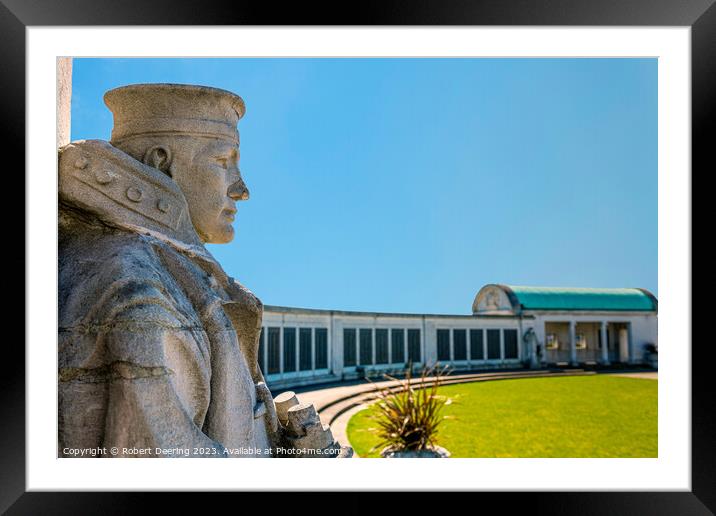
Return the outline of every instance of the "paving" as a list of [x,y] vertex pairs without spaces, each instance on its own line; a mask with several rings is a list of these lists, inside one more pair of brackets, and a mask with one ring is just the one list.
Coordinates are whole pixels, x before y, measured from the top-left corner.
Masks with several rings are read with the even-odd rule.
[[632,378],[638,378],[645,379],[658,380],[658,372],[654,371],[649,372],[642,372],[620,373],[611,373],[615,376],[627,377]]

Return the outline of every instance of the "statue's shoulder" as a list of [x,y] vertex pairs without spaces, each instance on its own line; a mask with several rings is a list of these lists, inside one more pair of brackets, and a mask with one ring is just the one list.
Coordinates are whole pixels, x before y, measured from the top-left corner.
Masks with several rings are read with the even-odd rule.
[[74,326],[82,322],[105,323],[117,315],[132,310],[132,317],[143,319],[151,318],[168,320],[185,321],[190,306],[184,299],[170,270],[166,267],[162,258],[163,253],[177,253],[168,246],[159,249],[157,242],[136,233],[82,223],[78,225],[76,221],[74,225],[61,227],[58,278],[60,326]]
[[157,270],[156,263],[159,259],[155,245],[140,233],[109,226],[90,212],[62,207],[59,211],[59,265],[61,270],[66,268],[98,274],[106,270],[106,275],[113,279],[133,272],[138,276],[155,275]]

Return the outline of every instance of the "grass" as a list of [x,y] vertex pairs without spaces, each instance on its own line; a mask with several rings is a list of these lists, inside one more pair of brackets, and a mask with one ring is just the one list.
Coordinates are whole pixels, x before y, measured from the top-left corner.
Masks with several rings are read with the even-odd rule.
[[[449,450],[454,457],[658,457],[657,381],[653,380],[602,375],[555,378],[539,378],[480,382],[439,387],[438,394],[448,398],[442,414],[449,417],[441,423],[436,443]],[[369,452],[379,441],[376,422],[369,417],[377,414],[377,407],[373,406],[352,416],[347,427],[348,438],[359,457],[378,457],[379,451]]]

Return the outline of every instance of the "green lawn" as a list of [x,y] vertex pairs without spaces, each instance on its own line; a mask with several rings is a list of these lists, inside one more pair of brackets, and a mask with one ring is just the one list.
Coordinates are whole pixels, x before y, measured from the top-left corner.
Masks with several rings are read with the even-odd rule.
[[[452,457],[658,457],[657,380],[599,375],[556,378],[539,378],[493,381],[444,386],[439,389],[439,394],[448,398],[443,414],[451,417],[442,421],[437,441],[451,452]],[[376,423],[369,416],[377,414],[373,406],[351,417],[347,429],[348,439],[360,457],[378,457],[379,450],[369,451],[378,441],[375,435]]]

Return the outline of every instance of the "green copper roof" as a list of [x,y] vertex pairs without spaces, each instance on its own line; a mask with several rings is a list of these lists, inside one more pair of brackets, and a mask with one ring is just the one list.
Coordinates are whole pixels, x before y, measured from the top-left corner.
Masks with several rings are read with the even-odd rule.
[[634,288],[574,288],[552,287],[535,287],[503,285],[513,295],[524,310],[581,310],[614,311],[657,311],[657,299],[646,290]]

